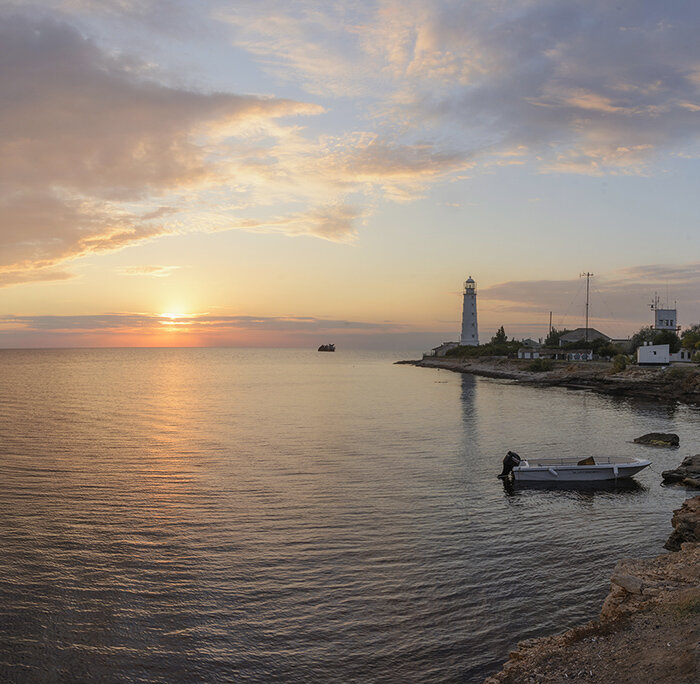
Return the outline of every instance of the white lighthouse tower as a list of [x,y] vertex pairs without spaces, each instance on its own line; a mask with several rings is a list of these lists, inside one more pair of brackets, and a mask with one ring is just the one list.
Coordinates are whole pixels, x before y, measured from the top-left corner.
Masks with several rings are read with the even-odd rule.
[[479,344],[478,337],[477,312],[476,305],[476,284],[470,275],[465,282],[463,302],[462,327],[460,344],[464,346],[476,346]]

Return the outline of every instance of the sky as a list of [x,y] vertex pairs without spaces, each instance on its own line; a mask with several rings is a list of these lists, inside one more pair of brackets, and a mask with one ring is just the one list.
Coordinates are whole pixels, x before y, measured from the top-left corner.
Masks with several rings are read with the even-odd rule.
[[590,273],[590,324],[613,337],[626,337],[654,321],[649,306],[657,293],[663,304],[676,305],[682,327],[700,322],[700,242],[698,196],[700,172],[700,3],[645,0],[380,0],[363,2],[239,0],[0,0],[0,347],[125,346],[221,346],[312,347],[331,340],[343,348],[426,349],[459,337],[463,280],[476,279],[481,342],[503,325],[510,338],[546,336],[551,312],[556,328],[584,326],[586,271]]

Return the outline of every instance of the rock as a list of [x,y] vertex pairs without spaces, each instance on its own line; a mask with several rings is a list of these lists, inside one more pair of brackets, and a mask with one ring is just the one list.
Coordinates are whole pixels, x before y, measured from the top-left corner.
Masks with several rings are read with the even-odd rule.
[[656,433],[648,433],[633,440],[636,443],[655,446],[662,446],[675,447],[679,446],[679,438],[677,434],[671,433]]
[[679,466],[675,469],[662,472],[662,476],[665,483],[679,483],[692,488],[700,488],[700,454],[686,457]]
[[619,615],[620,607],[628,593],[623,588],[614,584],[611,587],[610,591],[603,604],[600,615],[601,620],[612,620],[620,616]]
[[611,582],[621,587],[630,594],[641,594],[643,589],[643,583],[640,578],[626,574],[614,574],[611,578]]
[[680,551],[683,543],[688,542],[696,542],[700,541],[700,496],[696,496],[683,502],[681,508],[675,511],[672,518],[672,524],[674,530],[667,541],[664,546],[671,551]]

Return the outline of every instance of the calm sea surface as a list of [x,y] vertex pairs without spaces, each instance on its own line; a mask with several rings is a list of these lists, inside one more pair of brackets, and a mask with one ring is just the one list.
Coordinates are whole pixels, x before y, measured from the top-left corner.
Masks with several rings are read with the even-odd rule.
[[[403,354],[212,349],[140,350],[0,351],[0,680],[15,682],[93,681],[172,682],[273,681],[479,681],[500,666],[517,640],[558,631],[598,615],[615,561],[624,556],[656,556],[670,532],[670,515],[687,493],[660,486],[660,472],[700,449],[700,413],[692,408],[633,402],[559,389],[537,389],[447,372],[391,364]],[[626,490],[507,489],[496,477],[508,448],[522,454],[620,454],[649,457],[655,462]],[[652,449],[630,443],[634,437],[651,430],[678,432],[681,450]]]

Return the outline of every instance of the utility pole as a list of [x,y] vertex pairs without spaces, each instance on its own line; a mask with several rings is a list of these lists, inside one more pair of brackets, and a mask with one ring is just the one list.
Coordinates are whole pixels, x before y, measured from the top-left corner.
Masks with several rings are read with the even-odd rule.
[[551,337],[552,329],[552,311],[550,311],[549,314],[549,333],[548,333]]
[[589,321],[589,284],[590,278],[595,274],[587,272],[585,273],[581,273],[580,277],[587,277],[586,290],[586,311],[585,334],[585,342],[588,343]]

